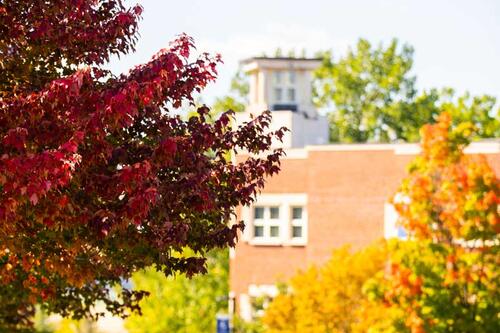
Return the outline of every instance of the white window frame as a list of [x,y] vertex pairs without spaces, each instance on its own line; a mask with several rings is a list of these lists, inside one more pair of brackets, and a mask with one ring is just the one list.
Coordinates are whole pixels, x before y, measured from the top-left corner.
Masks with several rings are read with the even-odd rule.
[[[252,230],[254,239],[279,239],[281,235],[282,231],[281,214],[281,210],[280,206],[268,206],[254,205],[253,208],[253,226]],[[258,219],[255,216],[255,208],[259,208],[263,209],[263,217]],[[257,226],[263,228],[263,236],[257,237],[255,235],[255,227]],[[278,219],[271,218],[271,208],[278,208]],[[278,227],[278,236],[271,236],[271,227]]]
[[[278,288],[274,285],[268,285],[264,284],[260,285],[250,284],[248,288],[248,297],[250,313],[250,319],[253,320],[260,318],[264,315],[264,312],[272,301],[279,293]],[[263,309],[258,309],[258,310],[253,307],[253,301],[258,298],[265,298],[263,306]]]
[[[305,243],[304,237],[304,233],[307,225],[306,221],[307,211],[306,207],[298,205],[299,206],[290,206],[290,218],[291,222],[290,225],[290,242],[300,244]],[[300,219],[295,219],[293,216],[293,211],[295,208],[299,208],[302,210]],[[295,227],[300,227],[301,229],[301,236],[299,237],[294,237],[293,232],[293,228]]]
[[[308,232],[307,231],[307,195],[303,193],[294,193],[292,194],[262,194],[257,197],[255,203],[251,206],[246,206],[242,207],[242,218],[246,225],[242,239],[252,245],[271,246],[281,246],[285,245],[296,246],[305,246],[307,243]],[[297,207],[302,208],[302,219],[292,220],[292,208]],[[264,207],[264,218],[255,220],[254,217],[254,207]],[[273,220],[270,219],[270,207],[279,207],[279,219]],[[264,226],[264,237],[254,237],[254,226]],[[292,229],[293,225],[302,227],[302,237],[293,237]],[[270,237],[270,226],[279,226],[279,237]]]

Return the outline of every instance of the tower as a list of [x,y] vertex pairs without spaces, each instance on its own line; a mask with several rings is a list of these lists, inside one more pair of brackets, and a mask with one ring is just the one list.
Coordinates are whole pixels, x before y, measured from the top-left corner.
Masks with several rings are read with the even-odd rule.
[[285,136],[282,143],[275,145],[284,148],[299,148],[309,145],[328,144],[328,122],[326,117],[319,115],[312,102],[312,72],[321,64],[321,59],[311,58],[289,58],[279,57],[275,58],[261,57],[254,57],[241,62],[243,71],[250,77],[249,102],[245,112],[236,115],[236,122],[240,123],[249,119],[250,114],[259,114],[266,110],[271,110],[273,118],[270,129],[276,129],[285,125],[290,131]]

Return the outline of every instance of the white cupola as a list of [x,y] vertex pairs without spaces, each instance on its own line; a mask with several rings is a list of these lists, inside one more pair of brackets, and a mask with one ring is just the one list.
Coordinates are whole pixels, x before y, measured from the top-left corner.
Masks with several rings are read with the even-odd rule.
[[236,116],[237,122],[247,120],[251,113],[255,115],[267,110],[272,111],[273,115],[272,128],[286,127],[290,130],[285,137],[283,143],[278,146],[285,148],[301,148],[307,145],[328,144],[328,122],[326,117],[319,115],[312,102],[312,72],[321,64],[321,59],[313,58],[282,58],[254,57],[241,62],[243,71],[250,77],[249,102],[245,112]]

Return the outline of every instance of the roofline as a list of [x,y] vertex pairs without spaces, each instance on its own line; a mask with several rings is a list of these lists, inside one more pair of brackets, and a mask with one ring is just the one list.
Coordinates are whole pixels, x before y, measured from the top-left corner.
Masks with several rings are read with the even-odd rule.
[[240,61],[240,64],[245,64],[258,60],[266,60],[287,61],[291,61],[295,60],[302,61],[321,61],[324,59],[322,58],[313,58],[293,57],[273,57],[261,56],[258,56],[249,58]]
[[[291,148],[285,149],[286,155],[283,159],[302,159],[307,158],[308,154],[312,152],[335,152],[386,151],[392,152],[396,155],[418,155],[421,151],[420,144],[416,143],[355,143],[353,144],[337,144],[315,145],[308,145],[303,148]],[[467,154],[500,154],[500,139],[486,139],[472,142],[463,150]]]

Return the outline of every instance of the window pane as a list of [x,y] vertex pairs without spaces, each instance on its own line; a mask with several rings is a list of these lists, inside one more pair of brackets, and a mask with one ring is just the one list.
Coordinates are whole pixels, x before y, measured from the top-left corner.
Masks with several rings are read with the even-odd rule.
[[302,237],[302,227],[300,226],[293,226],[292,231],[292,237],[294,238],[298,238]]
[[264,208],[262,207],[255,207],[254,210],[254,219],[263,219],[264,217]]
[[270,210],[270,218],[273,219],[279,219],[279,207],[271,207]]
[[262,226],[254,226],[254,237],[263,237],[264,235],[264,227]]
[[302,219],[302,207],[294,207],[292,211],[292,218],[295,219]]
[[293,84],[294,82],[295,84],[295,73],[294,71],[290,71],[289,74],[289,83]]
[[275,97],[275,101],[282,101],[282,89],[280,88],[275,88],[274,91],[275,96],[273,97]]
[[289,88],[288,91],[288,101],[295,101],[295,89],[293,88]]
[[403,227],[399,226],[397,228],[397,237],[401,239],[406,239],[408,235],[407,234],[406,230]]
[[274,82],[277,83],[281,83],[282,81],[282,76],[280,71],[275,71],[274,74]]
[[270,236],[273,237],[279,237],[279,226],[271,226],[270,229]]

